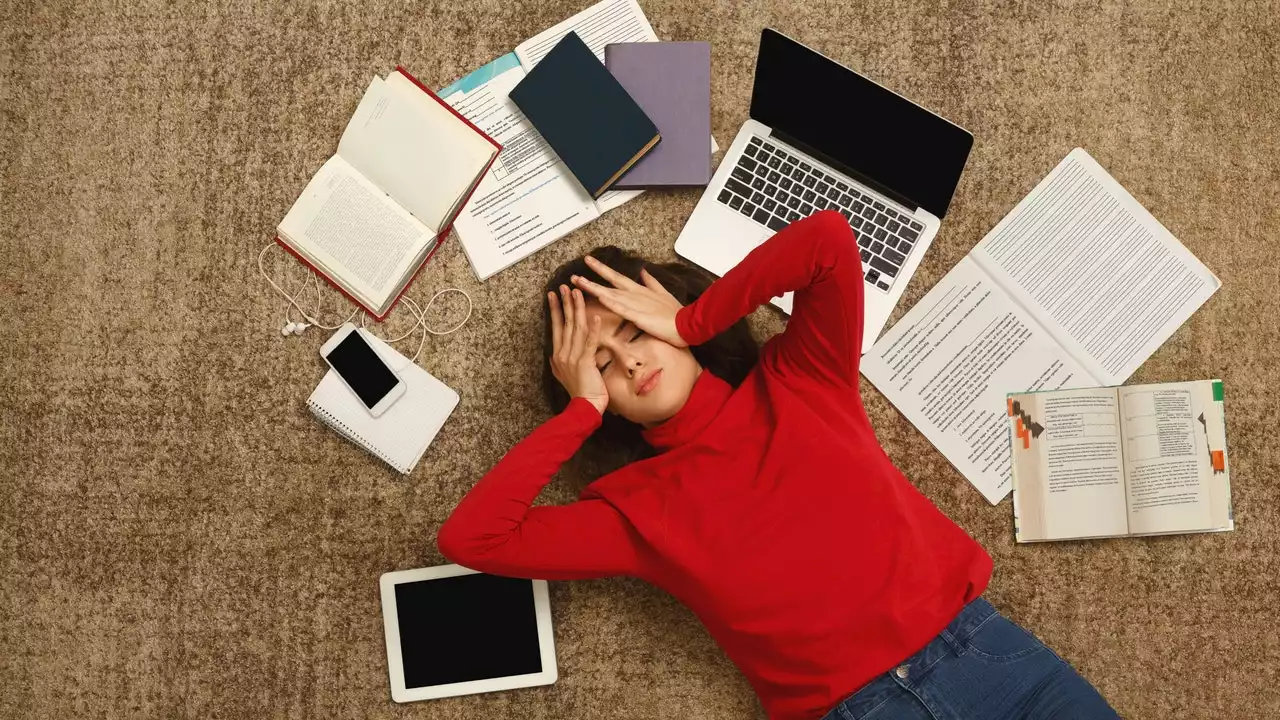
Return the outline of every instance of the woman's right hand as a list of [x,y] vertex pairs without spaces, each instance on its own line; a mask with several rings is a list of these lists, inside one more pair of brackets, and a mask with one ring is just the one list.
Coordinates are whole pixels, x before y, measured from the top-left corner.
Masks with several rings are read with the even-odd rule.
[[604,380],[595,362],[595,355],[599,345],[600,329],[600,319],[596,316],[589,329],[584,297],[580,290],[561,285],[559,297],[553,292],[548,293],[552,330],[552,353],[550,363],[554,377],[561,383],[572,398],[582,397],[603,414],[608,405],[608,395]]
[[642,283],[636,282],[589,255],[585,259],[586,264],[613,287],[596,284],[583,276],[574,276],[570,279],[576,285],[592,295],[604,307],[620,316],[648,334],[678,348],[688,347],[688,343],[679,335],[676,323],[676,316],[683,306],[661,283],[644,269],[640,272]]

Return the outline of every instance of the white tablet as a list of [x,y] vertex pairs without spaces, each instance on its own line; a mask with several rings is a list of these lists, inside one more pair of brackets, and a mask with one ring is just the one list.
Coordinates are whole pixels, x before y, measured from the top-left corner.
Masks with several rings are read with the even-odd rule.
[[484,574],[456,565],[385,573],[379,578],[392,698],[398,703],[555,683],[557,671],[546,581],[513,579]]

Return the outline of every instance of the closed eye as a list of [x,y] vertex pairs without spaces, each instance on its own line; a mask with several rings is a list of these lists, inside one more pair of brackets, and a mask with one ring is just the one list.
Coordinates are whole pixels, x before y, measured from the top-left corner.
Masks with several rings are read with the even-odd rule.
[[[605,361],[603,365],[598,365],[598,370],[602,373],[606,371],[612,364],[612,358]],[[633,336],[628,341],[629,343],[637,340],[646,333],[641,330],[637,330]]]

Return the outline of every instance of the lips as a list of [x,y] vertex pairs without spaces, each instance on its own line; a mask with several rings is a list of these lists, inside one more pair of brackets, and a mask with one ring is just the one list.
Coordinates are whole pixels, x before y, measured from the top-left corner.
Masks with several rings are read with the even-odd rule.
[[661,380],[662,372],[661,368],[646,373],[640,376],[637,381],[636,392],[637,396],[644,396],[650,393],[657,387]]

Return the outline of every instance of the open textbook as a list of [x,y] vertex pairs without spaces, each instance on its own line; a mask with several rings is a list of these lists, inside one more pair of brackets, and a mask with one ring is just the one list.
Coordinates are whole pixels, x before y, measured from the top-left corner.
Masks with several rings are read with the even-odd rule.
[[342,136],[336,153],[318,170],[277,228],[277,241],[377,319],[383,319],[437,246],[502,149],[400,67],[385,79],[374,76]]
[[1207,381],[1009,394],[1007,401],[1008,428],[1012,443],[1012,468],[1015,535],[1018,542],[1234,530],[1227,457],[1222,381]]
[[862,372],[993,505],[1011,490],[1010,450],[1006,422],[1006,393],[1121,384],[1219,288],[1221,282],[1083,150],[1077,148],[1052,170],[977,246],[892,328],[877,341],[862,361]]
[[454,225],[462,245],[479,279],[483,280],[641,194],[643,190],[609,191],[594,200],[507,95],[570,30],[576,32],[603,64],[606,45],[614,43],[653,42],[659,40],[636,0],[605,0],[519,44],[513,51],[474,71],[441,90],[439,96],[505,148]]

